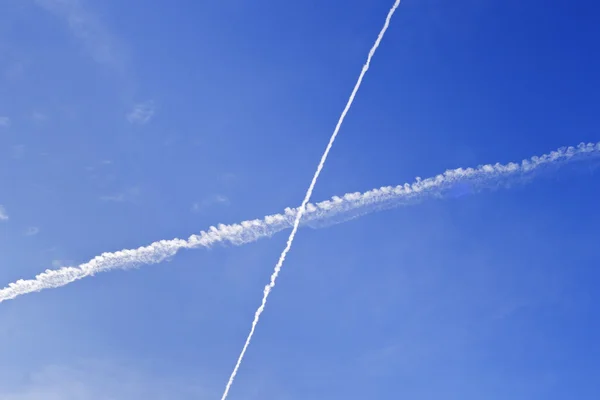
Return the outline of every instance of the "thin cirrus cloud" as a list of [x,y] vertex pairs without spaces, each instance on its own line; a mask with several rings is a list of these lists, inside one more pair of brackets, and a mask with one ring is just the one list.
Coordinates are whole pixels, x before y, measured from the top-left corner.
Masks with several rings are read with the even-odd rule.
[[156,107],[154,101],[150,100],[148,101],[142,102],[134,105],[133,109],[127,114],[127,119],[130,123],[134,124],[138,124],[142,125],[148,123],[153,117],[156,111]]
[[0,206],[0,221],[5,221],[9,219],[8,213],[6,211],[5,207],[1,205]]
[[138,186],[134,186],[116,194],[100,196],[100,200],[108,202],[133,202],[137,199],[139,195],[141,190]]
[[214,205],[228,205],[231,203],[228,197],[220,194],[216,194],[198,202],[194,202],[192,206],[192,211],[196,213],[201,212],[206,209]]
[[31,115],[31,119],[36,122],[39,123],[43,122],[43,121],[47,120],[48,116],[47,115],[43,113],[38,111],[34,111]]
[[[0,400],[66,400],[70,399],[85,400],[123,400],[136,399],[155,400],[172,398],[199,399],[213,398],[212,392],[205,386],[180,377],[155,375],[142,366],[118,360],[106,359],[83,359],[66,365],[58,364],[51,364],[29,371],[27,379],[17,379],[13,382],[0,385]],[[0,374],[7,375],[8,367],[0,366]]]
[[56,259],[52,261],[52,266],[55,268],[59,268],[67,266],[73,264],[73,261],[69,260],[66,260]]
[[118,42],[114,35],[113,36],[96,15],[84,7],[83,2],[78,0],[35,0],[36,4],[51,13],[64,20],[67,24],[71,33],[79,40],[87,53],[97,62],[118,70],[124,70],[124,55]]
[[[429,199],[452,197],[454,188],[458,185],[468,185],[471,193],[508,186],[516,182],[526,182],[541,173],[570,163],[597,160],[600,156],[600,142],[596,143],[582,143],[576,147],[565,147],[540,156],[535,156],[517,163],[500,164],[500,163],[481,165],[475,168],[456,168],[426,179],[418,179],[411,184],[407,183],[396,186],[389,186],[373,189],[363,193],[357,192],[333,197],[329,200],[314,204],[308,202],[302,224],[315,228],[348,221],[374,212],[396,207],[413,205]],[[20,279],[0,290],[0,303],[26,294],[64,286],[70,283],[98,273],[118,269],[124,269],[147,264],[156,264],[172,257],[182,249],[208,248],[217,244],[243,245],[265,238],[292,227],[298,210],[287,207],[284,213],[269,215],[261,219],[249,220],[230,225],[219,224],[186,239],[161,240],[135,249],[125,249],[114,252],[106,252],[85,263],[74,266],[67,266],[54,270],[48,270],[29,280]]]
[[6,116],[0,116],[0,127],[6,128],[10,126],[11,122],[10,118]]

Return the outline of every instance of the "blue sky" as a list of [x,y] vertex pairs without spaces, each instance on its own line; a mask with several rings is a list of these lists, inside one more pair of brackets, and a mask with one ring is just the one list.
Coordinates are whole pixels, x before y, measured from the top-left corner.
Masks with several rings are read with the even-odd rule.
[[[234,223],[299,205],[324,148],[392,1],[225,2],[168,1],[6,0],[0,15],[0,189],[0,286],[58,266],[82,263],[98,254],[188,235],[218,223]],[[380,212],[327,228],[300,230],[229,399],[409,398],[414,399],[597,399],[600,364],[597,281],[600,182],[596,170],[583,164],[508,190],[491,191]],[[590,1],[560,2],[403,0],[350,112],[314,192],[314,200],[435,175],[449,168],[518,160],[568,145],[598,141],[600,6]],[[182,252],[168,262],[128,271],[114,271],[0,304],[0,400],[76,399],[219,399],[287,233],[254,244]]]

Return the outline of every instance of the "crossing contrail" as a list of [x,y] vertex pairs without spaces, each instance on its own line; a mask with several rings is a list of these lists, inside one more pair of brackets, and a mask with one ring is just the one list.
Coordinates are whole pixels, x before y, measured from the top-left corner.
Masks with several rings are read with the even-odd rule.
[[[334,196],[329,200],[313,204],[308,202],[301,224],[313,227],[324,224],[337,223],[383,209],[418,203],[430,198],[444,198],[458,186],[466,184],[473,191],[478,191],[504,183],[508,184],[523,179],[527,180],[532,179],[545,169],[578,162],[600,159],[600,142],[596,143],[582,143],[575,147],[563,147],[549,153],[523,160],[519,163],[512,162],[505,164],[487,164],[472,168],[457,168],[426,179],[418,179],[411,184],[407,183],[396,186],[387,186],[363,192],[348,193],[342,196]],[[62,287],[72,282],[102,272],[118,269],[125,269],[147,264],[159,263],[173,256],[182,249],[208,248],[218,243],[240,245],[253,242],[273,235],[291,227],[299,209],[287,208],[283,213],[265,216],[261,219],[247,220],[236,224],[212,226],[208,230],[192,235],[187,239],[161,240],[139,248],[104,253],[83,264],[46,271],[29,280],[19,280],[0,290],[0,302],[13,299],[19,296],[47,289]]]
[[292,230],[289,236],[285,247],[281,254],[272,274],[269,283],[264,288],[262,301],[255,313],[251,328],[240,354],[224,390],[221,400],[226,400],[229,392],[255,331],[257,325],[263,312],[270,294],[276,283],[277,278],[287,255],[290,250],[296,234],[299,227],[300,221],[306,210],[306,206],[310,200],[314,188],[326,161],[329,153],[347,114],[361,85],[363,79],[369,68],[371,60],[380,44],[389,26],[392,16],[400,4],[401,0],[395,0],[395,2],[389,11],[382,28],[378,36],[368,54],[367,60],[362,69],[345,107],[342,112],[314,174],[314,175],[300,207],[296,210]]

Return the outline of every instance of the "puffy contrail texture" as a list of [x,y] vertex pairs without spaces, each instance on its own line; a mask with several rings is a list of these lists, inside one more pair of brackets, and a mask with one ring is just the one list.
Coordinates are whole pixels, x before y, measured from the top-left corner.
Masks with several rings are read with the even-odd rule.
[[[582,143],[576,147],[565,147],[540,156],[535,156],[518,163],[498,164],[488,164],[472,168],[459,168],[447,171],[436,176],[397,186],[387,186],[361,193],[357,192],[333,197],[329,200],[314,204],[308,203],[301,224],[310,225],[326,223],[334,219],[342,219],[346,216],[362,215],[382,209],[416,203],[434,197],[441,197],[455,186],[468,182],[474,190],[480,190],[504,181],[509,182],[522,178],[532,178],[546,167],[558,167],[564,164],[600,158],[600,142],[586,144]],[[124,269],[142,265],[159,263],[173,256],[181,249],[207,248],[220,243],[229,243],[235,245],[242,245],[264,238],[291,227],[298,209],[286,208],[284,213],[266,216],[262,219],[248,220],[240,223],[228,225],[221,224],[184,239],[161,240],[139,248],[104,253],[83,264],[46,271],[29,280],[19,280],[0,290],[0,303],[29,293],[63,286],[75,281],[97,273],[117,269]]]
[[251,327],[250,331],[233,370],[227,383],[223,394],[221,400],[226,400],[231,387],[253,336],[261,315],[264,310],[268,298],[276,283],[276,281],[287,255],[290,250],[301,221],[315,186],[329,153],[347,114],[362,83],[364,77],[369,68],[371,60],[380,44],[389,26],[392,16],[400,4],[401,0],[397,0],[389,11],[382,28],[374,44],[370,50],[366,61],[357,80],[345,107],[342,112],[314,174],[301,206],[296,210],[292,230],[287,241],[286,246],[281,254],[272,274],[269,283],[265,287],[261,304],[256,311]]

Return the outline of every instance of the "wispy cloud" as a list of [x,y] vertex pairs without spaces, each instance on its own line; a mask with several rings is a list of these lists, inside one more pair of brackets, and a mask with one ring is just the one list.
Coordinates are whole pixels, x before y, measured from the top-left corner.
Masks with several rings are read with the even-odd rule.
[[44,121],[48,119],[47,115],[43,113],[38,111],[34,111],[31,115],[31,119],[36,122],[39,123],[43,122]]
[[113,164],[113,161],[109,159],[104,159],[94,163],[96,164],[94,165],[89,165],[85,167],[85,170],[91,172],[95,171],[102,168],[105,168]]
[[26,229],[24,234],[27,236],[32,236],[37,235],[40,231],[39,227],[31,226],[33,227],[29,227]]
[[104,201],[113,202],[131,202],[135,200],[139,195],[141,190],[138,186],[134,186],[129,188],[122,192],[111,195],[100,196],[100,200]]
[[70,260],[66,260],[56,259],[52,261],[52,266],[55,268],[59,268],[74,264],[73,261]]
[[[561,148],[541,156],[535,156],[517,163],[481,165],[475,168],[460,168],[449,170],[435,176],[396,186],[388,186],[370,190],[363,193],[358,192],[345,194],[316,204],[308,203],[302,221],[305,225],[316,227],[323,221],[339,223],[377,211],[394,207],[416,204],[430,198],[443,198],[456,184],[469,183],[473,193],[486,189],[506,186],[516,180],[528,180],[550,167],[559,167],[573,162],[598,159],[600,155],[600,142],[586,144],[582,143],[576,147]],[[298,213],[298,209],[286,208],[284,213],[269,215],[261,219],[250,220],[230,225],[219,224],[186,239],[161,240],[139,248],[104,253],[85,263],[75,266],[46,271],[29,280],[19,280],[0,290],[0,302],[12,299],[22,295],[46,289],[61,287],[75,281],[98,273],[120,268],[159,263],[173,256],[181,249],[207,248],[220,243],[229,243],[235,245],[242,245],[272,236],[278,232],[291,228]]]
[[228,197],[220,194],[216,194],[198,202],[194,202],[192,206],[192,212],[200,212],[213,205],[229,205],[230,201]]
[[151,120],[155,113],[156,108],[154,101],[150,100],[148,101],[142,102],[135,105],[131,111],[127,115],[127,119],[130,123],[135,124],[146,124]]
[[158,376],[149,372],[143,367],[110,360],[84,360],[69,366],[50,365],[38,370],[34,370],[14,382],[7,382],[0,386],[0,399],[5,400],[118,400],[141,399],[153,400],[177,398],[191,399],[196,398],[214,398],[215,394],[197,384],[181,378]]
[[82,44],[85,49],[96,62],[110,66],[117,69],[123,69],[123,55],[116,39],[101,22],[98,17],[85,7],[85,1],[81,0],[35,0],[38,5],[66,21],[71,32]]
[[4,206],[0,205],[0,221],[5,221],[9,219],[9,217]]
[[6,116],[0,116],[0,127],[6,128],[10,126],[11,122],[10,118]]

